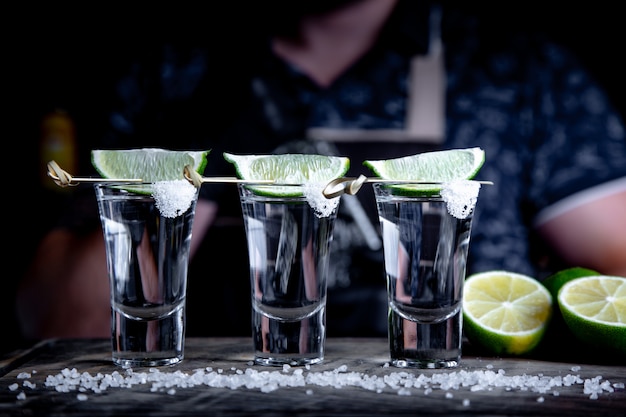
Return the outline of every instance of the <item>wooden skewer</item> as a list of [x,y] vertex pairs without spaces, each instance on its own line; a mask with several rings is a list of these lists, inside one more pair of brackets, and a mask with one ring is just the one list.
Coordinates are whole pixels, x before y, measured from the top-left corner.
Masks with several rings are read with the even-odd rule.
[[[376,177],[368,178],[361,174],[358,178],[348,177],[343,177],[330,181],[323,191],[324,196],[329,199],[332,198],[337,197],[343,194],[355,195],[364,183],[377,183],[400,184],[436,185],[441,185],[445,183],[441,182],[424,181],[408,180],[389,180]],[[478,181],[470,180],[483,185],[493,185],[493,182],[489,181]]]
[[63,169],[53,160],[47,163],[48,170],[47,175],[52,178],[57,185],[61,187],[74,186],[78,185],[80,183],[140,183],[144,181],[141,179],[112,179],[84,177],[74,177]]
[[276,181],[272,180],[245,180],[234,177],[206,177],[202,176],[192,169],[191,165],[186,165],[184,168],[184,175],[187,180],[191,182],[194,186],[199,187],[204,183],[217,183],[256,184],[263,185],[272,184],[276,184]]
[[[364,183],[386,183],[409,184],[432,185],[440,185],[444,183],[438,182],[407,180],[389,180],[376,177],[369,178],[361,174],[358,178],[350,177],[342,177],[330,181],[322,191],[323,195],[328,199],[337,197],[343,194],[355,195]],[[48,171],[48,176],[52,178],[56,184],[62,187],[75,186],[81,183],[142,183],[143,179],[122,179],[79,177],[74,177],[63,169],[53,160],[47,163]],[[273,180],[245,180],[234,177],[204,177],[197,173],[190,165],[185,165],[183,173],[184,177],[195,186],[199,187],[204,183],[228,183],[265,185],[278,184]],[[474,181],[480,184],[487,185],[493,185],[492,181]],[[303,184],[283,184],[281,183],[277,185],[290,186],[295,186]]]

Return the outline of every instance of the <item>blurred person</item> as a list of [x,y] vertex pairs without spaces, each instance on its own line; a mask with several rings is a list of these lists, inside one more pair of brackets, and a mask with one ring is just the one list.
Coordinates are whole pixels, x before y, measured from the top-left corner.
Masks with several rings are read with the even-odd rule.
[[[394,0],[274,1],[246,3],[250,19],[235,27],[247,35],[228,42],[219,37],[207,46],[195,32],[189,42],[166,42],[163,49],[146,51],[147,59],[132,65],[130,74],[119,82],[116,110],[110,114],[111,128],[93,148],[162,147],[172,149],[211,149],[205,176],[234,176],[233,167],[222,159],[222,152],[242,153],[301,152],[335,154],[351,157],[350,175],[371,175],[361,164],[364,159],[385,159],[434,150],[480,146],[487,154],[478,178],[495,182],[481,189],[474,220],[467,274],[500,268],[541,278],[568,266],[584,266],[606,274],[626,276],[626,144],[623,121],[602,89],[571,52],[539,35],[486,25],[465,7],[456,8],[449,2]],[[30,338],[61,336],[110,336],[110,307],[104,248],[93,190],[87,186],[59,227],[45,236],[19,290],[18,309],[23,333]],[[188,335],[248,335],[250,331],[249,273],[244,230],[236,187],[231,184],[204,184],[194,222],[187,305]],[[343,198],[334,238],[329,287],[327,321],[329,336],[386,336],[386,290],[376,210],[371,190],[365,185],[356,198]]]

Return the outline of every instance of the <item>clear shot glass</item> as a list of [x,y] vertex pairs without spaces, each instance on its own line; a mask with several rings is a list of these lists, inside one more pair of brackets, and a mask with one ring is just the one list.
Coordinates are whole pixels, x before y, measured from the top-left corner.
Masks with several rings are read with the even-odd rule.
[[185,180],[150,184],[94,184],[105,241],[111,305],[112,359],[115,364],[125,367],[160,366],[178,363],[184,358],[185,310],[188,266],[193,223],[198,193],[196,188]]
[[278,185],[267,185],[261,189],[239,183],[238,188],[245,226],[249,258],[252,308],[252,328],[255,364],[281,366],[287,364],[293,366],[315,364],[323,361],[326,333],[326,303],[330,248],[337,211],[337,203],[328,212],[320,214],[305,196],[285,197],[274,196]]
[[[406,192],[411,189],[411,184],[373,183],[383,241],[384,258],[388,298],[388,333],[391,362],[395,367],[434,368],[446,368],[458,366],[461,358],[462,338],[462,309],[463,289],[473,216],[473,202],[448,201],[439,193],[426,196],[416,196]],[[460,210],[451,210],[450,204],[461,205]]]

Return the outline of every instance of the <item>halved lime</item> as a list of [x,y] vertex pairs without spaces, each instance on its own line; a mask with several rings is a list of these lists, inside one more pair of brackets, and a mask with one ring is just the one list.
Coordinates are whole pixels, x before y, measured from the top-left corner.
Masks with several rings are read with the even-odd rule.
[[471,342],[494,354],[522,355],[530,353],[538,346],[544,335],[551,316],[553,300],[549,292],[539,281],[526,275],[505,271],[488,271],[469,276],[466,280],[464,288],[463,311],[465,334]]
[[578,278],[563,285],[558,296],[558,304],[564,320],[571,332],[582,342],[592,347],[626,356],[626,277],[599,275]]
[[272,186],[255,185],[250,187],[254,192],[260,195],[291,197],[303,196],[304,191],[303,187],[292,185],[326,184],[332,180],[341,177],[348,171],[350,164],[349,158],[345,157],[310,154],[280,154],[258,155],[240,155],[228,153],[222,154],[226,160],[234,165],[237,175],[241,179],[251,181],[273,181],[277,184],[290,184],[282,186],[270,185]]
[[155,148],[142,148],[140,149],[110,150],[92,150],[91,155],[92,164],[101,176],[108,179],[141,179],[147,183],[154,183],[160,181],[168,181],[184,179],[183,171],[186,165],[191,165],[196,172],[203,173],[207,163],[207,156],[210,151],[177,151]]
[[[548,290],[551,294],[555,303],[558,297],[558,293],[565,284],[571,281],[582,277],[600,275],[600,273],[590,269],[579,267],[574,267],[561,270],[546,278],[541,282]],[[565,338],[570,338],[571,333],[565,323],[559,308],[554,308],[553,313],[547,334],[548,341],[546,346],[562,344]]]
[[[385,180],[397,180],[401,181],[410,180],[418,182],[431,182],[444,183],[462,180],[468,180],[474,178],[484,163],[485,159],[485,153],[481,148],[475,147],[474,148],[456,149],[428,152],[392,159],[380,160],[367,160],[362,163],[372,170],[374,174]],[[414,195],[429,195],[439,193],[443,186],[439,184],[424,184],[416,185],[403,184],[392,187],[401,194]]]
[[590,269],[579,267],[573,267],[559,271],[549,276],[542,281],[543,285],[549,290],[554,300],[557,299],[559,291],[563,285],[572,280],[583,277],[600,275],[600,273]]

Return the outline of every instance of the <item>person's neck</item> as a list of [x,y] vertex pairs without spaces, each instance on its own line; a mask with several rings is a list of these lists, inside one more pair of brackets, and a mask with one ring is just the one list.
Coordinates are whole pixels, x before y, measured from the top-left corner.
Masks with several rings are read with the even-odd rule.
[[306,17],[301,21],[298,39],[274,38],[272,44],[274,53],[286,61],[297,67],[319,85],[325,87],[329,85],[369,50],[375,42],[379,33],[393,9],[398,0],[360,0],[340,9],[324,15]]

